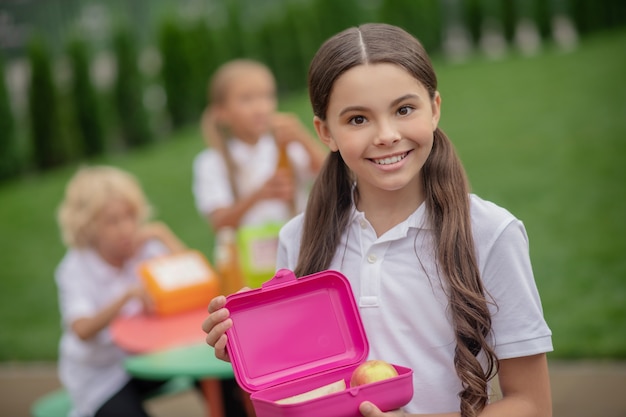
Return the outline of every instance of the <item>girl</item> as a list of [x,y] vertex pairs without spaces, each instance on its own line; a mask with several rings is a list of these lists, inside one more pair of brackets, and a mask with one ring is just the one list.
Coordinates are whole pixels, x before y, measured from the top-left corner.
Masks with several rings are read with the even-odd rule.
[[[194,178],[193,189],[197,208],[207,219],[219,236],[229,237],[228,230],[237,229],[241,237],[251,237],[247,245],[251,257],[244,259],[244,251],[240,251],[240,263],[247,266],[248,275],[270,276],[274,272],[279,228],[293,216],[306,194],[296,195],[295,179],[302,184],[319,171],[326,154],[295,116],[276,113],[277,103],[275,81],[269,69],[258,61],[240,59],[225,63],[217,70],[210,81],[209,105],[202,117],[202,131],[209,147],[196,157],[193,168]],[[227,415],[240,415],[241,393],[234,379],[221,381]],[[241,280],[236,277],[224,277],[223,288],[227,293],[241,289]],[[295,172],[286,169],[277,169],[281,147],[285,152]],[[264,248],[261,256],[254,256],[253,248]],[[255,234],[262,234],[262,241],[253,241]]]
[[[326,269],[341,270],[350,280],[370,343],[370,357],[408,366],[414,370],[414,397],[404,409],[383,414],[375,405],[365,401],[359,408],[363,416],[551,416],[551,398],[545,353],[552,350],[551,333],[544,320],[530,264],[527,238],[523,225],[507,211],[468,192],[467,178],[449,140],[438,127],[441,100],[432,64],[419,42],[400,28],[382,24],[369,24],[343,31],[324,43],[313,59],[309,73],[309,89],[317,134],[332,151],[313,187],[306,212],[289,223],[281,230],[278,267],[291,268],[300,276]],[[225,330],[232,325],[221,296],[211,301],[210,314],[204,323],[208,343],[216,348],[216,356],[227,360]],[[489,402],[488,382],[498,373],[503,398]]]
[[59,377],[70,395],[73,407],[72,416],[134,416],[147,417],[141,403],[143,395],[158,387],[162,383],[131,378],[123,368],[124,352],[114,344],[108,329],[109,325],[118,314],[135,314],[151,306],[136,271],[139,262],[151,257],[184,249],[184,245],[163,223],[148,223],[149,207],[139,185],[131,175],[113,167],[93,167],[80,169],[66,186],[65,197],[58,211],[58,221],[64,242],[69,249],[55,272],[63,328],[59,356]]
[[268,222],[284,222],[292,217],[291,203],[299,204],[306,195],[295,196],[297,188],[291,175],[287,170],[277,170],[280,148],[285,147],[297,178],[300,183],[318,172],[323,162],[325,153],[295,116],[275,113],[277,104],[274,78],[268,68],[259,62],[241,59],[228,62],[218,69],[211,79],[209,95],[210,104],[203,116],[202,123],[203,133],[210,147],[197,156],[194,162],[194,182],[193,187],[197,208],[216,230],[226,227],[255,226]]

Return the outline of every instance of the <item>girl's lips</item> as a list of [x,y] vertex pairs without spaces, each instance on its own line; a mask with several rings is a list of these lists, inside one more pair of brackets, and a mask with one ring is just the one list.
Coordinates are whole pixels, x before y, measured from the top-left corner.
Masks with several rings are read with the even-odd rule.
[[406,158],[411,151],[406,151],[408,152],[401,153],[380,158],[367,158],[375,164],[381,166],[387,166],[396,164],[400,162]]

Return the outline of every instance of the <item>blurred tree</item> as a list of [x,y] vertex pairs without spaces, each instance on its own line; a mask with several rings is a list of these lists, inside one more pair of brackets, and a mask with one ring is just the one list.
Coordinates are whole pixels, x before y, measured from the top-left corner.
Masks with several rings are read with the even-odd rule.
[[463,19],[466,23],[468,29],[472,39],[472,44],[478,44],[480,40],[481,34],[481,28],[484,18],[482,11],[481,4],[481,0],[467,0],[462,2],[463,10]]
[[52,75],[51,60],[46,46],[41,38],[36,36],[29,42],[28,52],[31,68],[31,75],[29,91],[29,111],[33,148],[33,158],[37,168],[46,169],[63,164],[68,159],[60,136],[57,94]]
[[550,37],[551,33],[551,14],[550,1],[540,0],[534,0],[531,7],[533,8],[534,16],[533,16],[539,32],[541,38],[546,39]]
[[162,76],[167,98],[167,107],[174,127],[181,127],[190,123],[197,123],[201,113],[207,102],[207,82],[211,75],[222,62],[223,50],[215,39],[217,34],[209,28],[204,18],[200,16],[192,21],[183,22],[171,17],[165,18],[160,25],[158,42],[163,62],[162,71]]
[[102,123],[100,117],[100,113],[96,95],[90,78],[89,65],[89,57],[87,49],[87,44],[79,36],[72,36],[68,42],[66,49],[69,58],[72,71],[72,77],[71,92],[73,100],[74,114],[76,119],[81,148],[81,153],[89,157],[102,154],[105,150],[105,136]]
[[185,35],[178,21],[170,15],[163,20],[159,28],[158,39],[158,43],[162,59],[162,73],[163,82],[167,98],[167,107],[174,128],[178,128],[186,124],[190,120],[191,112],[190,106],[193,86],[191,83],[190,74],[191,69],[188,60],[188,56],[184,47],[185,41]]
[[259,37],[266,46],[263,50],[266,56],[260,59],[267,63],[276,77],[278,87],[280,91],[292,91],[303,88],[306,84],[306,70],[303,64],[303,59],[294,26],[294,22],[286,16],[278,16],[265,21],[259,33]]
[[145,145],[152,141],[145,108],[142,99],[143,95],[142,80],[137,65],[137,55],[135,43],[131,33],[127,26],[121,24],[114,30],[113,41],[113,47],[117,62],[117,75],[114,88],[115,102],[119,118],[122,136],[125,144],[131,148]]
[[345,0],[341,1],[331,0],[313,0],[313,4],[319,21],[321,39],[325,40],[336,33],[348,28],[354,26],[371,21],[373,17],[369,11],[356,0]]
[[320,28],[319,21],[312,3],[308,2],[292,2],[287,0],[286,11],[286,17],[291,20],[297,39],[301,54],[304,60],[304,65],[305,71],[302,75],[305,85],[306,83],[306,71],[308,71],[309,64],[314,55],[319,47],[325,39],[320,37]]
[[199,18],[189,24],[186,31],[185,41],[184,45],[190,68],[189,75],[192,84],[191,89],[189,122],[196,123],[199,121],[200,115],[207,103],[208,80],[213,73],[222,62],[222,52],[215,37],[215,33],[208,26],[205,19]]
[[226,47],[224,59],[226,61],[231,59],[244,57],[248,55],[247,52],[248,48],[245,35],[246,31],[242,24],[241,18],[242,14],[242,5],[240,0],[226,0],[227,19],[227,23],[223,30],[221,40]]
[[6,83],[4,67],[4,61],[0,55],[0,149],[0,180],[6,179],[14,176],[18,174],[20,169],[20,160],[17,149],[15,124]]
[[409,0],[383,0],[379,10],[380,21],[399,26],[403,28],[418,38],[429,53],[440,49],[441,44],[442,18],[440,13],[441,9],[438,0],[423,0],[419,1]]

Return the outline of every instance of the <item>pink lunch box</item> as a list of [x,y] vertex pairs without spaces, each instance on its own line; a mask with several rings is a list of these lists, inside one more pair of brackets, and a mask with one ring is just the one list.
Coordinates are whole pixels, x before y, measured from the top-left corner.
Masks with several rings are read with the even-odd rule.
[[[234,324],[228,331],[228,349],[237,381],[242,388],[251,394],[251,400],[258,417],[360,417],[359,406],[365,400],[371,401],[384,411],[390,411],[406,405],[413,397],[412,369],[393,364],[399,375],[386,380],[351,388],[349,383],[353,370],[368,358],[369,345],[348,279],[337,271],[324,271],[297,279],[291,271],[283,269],[258,289],[228,296],[226,305]],[[296,404],[277,404],[278,400],[312,390],[344,378],[347,389]]]

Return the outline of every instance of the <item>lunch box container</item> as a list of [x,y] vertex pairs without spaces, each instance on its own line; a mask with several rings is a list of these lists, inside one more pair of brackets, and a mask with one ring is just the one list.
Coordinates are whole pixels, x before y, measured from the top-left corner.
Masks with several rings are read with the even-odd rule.
[[[399,375],[392,378],[350,388],[350,379],[354,370],[368,359],[369,345],[349,281],[341,272],[328,270],[296,279],[293,271],[282,269],[270,280],[262,284],[261,288],[229,295],[226,304],[234,325],[227,331],[227,347],[238,385],[251,394],[251,400],[258,417],[360,417],[359,406],[363,401],[370,401],[384,411],[390,411],[406,405],[413,396],[412,369],[393,364]],[[334,382],[344,378],[346,385],[345,390],[295,404],[279,404],[275,401],[312,390]]]

